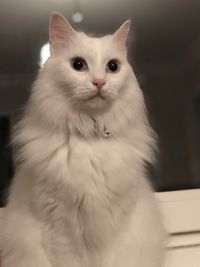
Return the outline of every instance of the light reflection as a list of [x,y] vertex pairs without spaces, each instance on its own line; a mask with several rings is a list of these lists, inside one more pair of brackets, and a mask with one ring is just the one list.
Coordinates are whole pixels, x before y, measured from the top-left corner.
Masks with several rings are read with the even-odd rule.
[[50,54],[50,48],[49,43],[44,44],[41,48],[40,53],[40,67],[42,68],[47,59],[49,58]]

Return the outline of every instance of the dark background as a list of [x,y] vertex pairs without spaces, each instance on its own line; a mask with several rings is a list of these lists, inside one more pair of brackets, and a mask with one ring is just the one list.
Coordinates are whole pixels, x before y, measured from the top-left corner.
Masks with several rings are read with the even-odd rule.
[[[14,171],[12,147],[9,145],[10,129],[16,121],[27,100],[32,83],[38,71],[41,47],[48,42],[48,30],[49,16],[52,11],[58,11],[65,15],[75,28],[89,33],[104,34],[115,31],[126,19],[132,19],[132,29],[129,41],[129,57],[145,97],[151,124],[158,135],[160,152],[158,156],[158,165],[150,169],[150,175],[157,191],[177,190],[200,187],[200,0],[194,0],[108,0],[95,1],[91,0],[51,0],[47,1],[29,0],[0,0],[0,205],[5,204],[5,194]],[[74,23],[71,16],[77,11],[83,13],[84,19],[81,23]]]

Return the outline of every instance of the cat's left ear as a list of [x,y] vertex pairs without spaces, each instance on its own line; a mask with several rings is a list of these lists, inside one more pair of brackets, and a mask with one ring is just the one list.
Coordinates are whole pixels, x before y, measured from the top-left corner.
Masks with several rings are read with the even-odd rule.
[[64,16],[57,12],[53,12],[50,19],[49,29],[50,49],[51,56],[52,55],[57,55],[61,54],[62,50],[67,48],[69,44],[77,35],[77,33],[70,24],[65,18]]
[[121,26],[113,35],[114,40],[116,41],[124,47],[126,46],[127,39],[130,28],[131,21],[129,20],[128,20],[124,22]]

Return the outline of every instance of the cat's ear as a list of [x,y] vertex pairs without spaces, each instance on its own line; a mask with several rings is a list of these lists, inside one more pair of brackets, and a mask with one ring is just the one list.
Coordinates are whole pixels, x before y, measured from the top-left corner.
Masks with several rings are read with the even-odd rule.
[[49,31],[50,51],[51,55],[59,55],[62,50],[67,48],[68,45],[71,40],[76,37],[77,33],[66,19],[60,14],[56,12],[53,12],[50,19]]
[[128,20],[124,22],[120,27],[113,35],[114,40],[118,42],[123,47],[127,46],[126,45],[128,35],[130,28],[131,21],[129,20]]

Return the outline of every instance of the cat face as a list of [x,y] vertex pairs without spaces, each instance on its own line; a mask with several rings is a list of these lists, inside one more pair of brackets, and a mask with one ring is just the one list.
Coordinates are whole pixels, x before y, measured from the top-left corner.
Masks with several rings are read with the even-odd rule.
[[105,36],[100,38],[93,38],[89,37],[83,33],[76,32],[66,20],[59,14],[56,13],[52,15],[50,26],[50,44],[51,56],[50,60],[54,66],[55,74],[56,78],[63,88],[63,91],[67,98],[74,107],[85,109],[100,109],[108,106],[119,98],[126,86],[130,72],[130,67],[126,58],[126,41],[130,23],[129,21],[125,22],[117,32],[112,35]]

